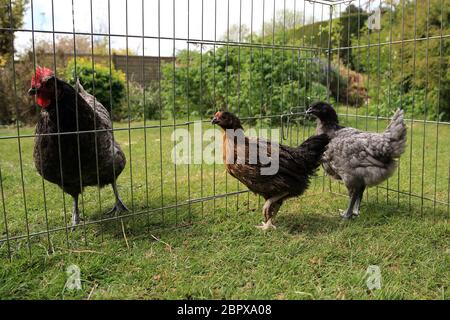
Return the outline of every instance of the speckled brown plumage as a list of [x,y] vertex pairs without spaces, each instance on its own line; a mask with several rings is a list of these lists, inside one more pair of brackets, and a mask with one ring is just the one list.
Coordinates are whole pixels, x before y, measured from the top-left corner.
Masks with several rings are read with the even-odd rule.
[[[311,177],[319,166],[321,157],[329,140],[325,134],[311,137],[296,148],[280,145],[273,145],[268,141],[261,139],[245,137],[239,118],[228,112],[217,112],[212,123],[216,123],[224,129],[223,142],[223,153],[225,165],[227,172],[248,187],[251,191],[264,197],[266,201],[263,210],[265,221],[262,228],[273,227],[272,220],[285,199],[301,195],[307,188]],[[251,163],[248,150],[257,150],[267,144],[267,154],[271,156],[276,147],[279,153],[279,169],[274,175],[262,175],[261,169],[270,166],[262,164],[258,156],[256,163]],[[232,130],[233,134],[227,134],[227,130]],[[245,143],[237,143],[239,139]],[[227,162],[227,157],[233,160]]]

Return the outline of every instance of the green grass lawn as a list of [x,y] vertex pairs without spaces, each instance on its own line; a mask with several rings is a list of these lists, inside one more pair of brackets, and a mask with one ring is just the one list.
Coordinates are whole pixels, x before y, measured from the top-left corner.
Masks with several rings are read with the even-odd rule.
[[[450,262],[449,211],[449,192],[450,126],[418,123],[408,123],[408,147],[400,162],[400,168],[389,181],[376,188],[370,188],[364,198],[361,217],[345,223],[339,219],[338,209],[344,209],[347,203],[345,187],[324,177],[321,171],[304,196],[287,201],[279,211],[276,230],[264,233],[254,227],[262,221],[262,200],[248,192],[211,199],[215,196],[246,189],[226,174],[222,165],[174,165],[171,159],[171,127],[142,129],[142,123],[131,123],[132,131],[116,131],[115,136],[127,154],[128,164],[118,181],[120,191],[125,203],[139,215],[96,223],[113,204],[113,194],[109,187],[99,191],[92,187],[85,189],[82,203],[84,223],[74,231],[66,231],[64,221],[70,221],[72,200],[57,187],[44,181],[35,171],[32,158],[33,138],[21,137],[21,167],[17,139],[0,139],[0,165],[3,196],[0,200],[0,239],[11,239],[0,244],[0,298],[73,299],[143,298],[147,299],[182,298],[353,299],[449,299]],[[63,288],[67,279],[66,268],[73,264],[80,266],[83,290],[73,291]],[[350,115],[341,118],[344,124],[382,131],[388,122],[354,118]],[[379,265],[382,275],[381,290],[368,291],[366,284],[366,271],[369,265]],[[298,144],[314,132],[313,123],[301,126],[293,126],[285,143]],[[0,137],[17,135],[16,128],[0,128]],[[20,128],[21,135],[33,134],[34,128]],[[128,123],[117,123],[115,127],[128,128]],[[158,125],[159,121],[150,121],[148,125]],[[212,197],[204,202],[194,199]],[[212,128],[206,122],[203,129]]]

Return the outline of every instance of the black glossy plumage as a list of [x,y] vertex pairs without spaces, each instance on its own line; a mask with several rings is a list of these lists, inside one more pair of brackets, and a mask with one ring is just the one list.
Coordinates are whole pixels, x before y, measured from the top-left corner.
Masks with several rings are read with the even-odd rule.
[[[55,83],[58,99],[52,99],[51,103],[41,111],[36,127],[36,134],[34,152],[34,160],[37,171],[47,180],[58,185],[67,193],[74,197],[74,224],[78,223],[78,196],[86,186],[97,186],[102,187],[109,184],[113,185],[117,200],[121,202],[115,185],[116,180],[123,170],[126,164],[126,158],[118,143],[114,141],[111,122],[109,114],[105,107],[91,95],[85,91],[81,85],[77,84],[78,90],[60,79],[52,78],[42,85],[50,92],[54,92]],[[127,209],[124,205],[122,209]]]
[[[57,91],[61,93],[57,102],[52,100],[51,105],[41,112],[36,128],[36,134],[34,152],[34,157],[36,169],[45,179],[58,185],[67,193],[74,196],[82,192],[82,187],[98,185],[101,187],[114,182],[124,169],[126,162],[125,156],[119,145],[113,140],[111,131],[106,131],[82,133],[83,131],[98,130],[111,130],[111,122],[107,111],[97,100],[95,104],[96,111],[81,95],[77,94],[74,88],[61,80],[57,80]],[[58,117],[59,119],[59,132],[68,134],[54,135],[40,135],[58,133]],[[78,103],[78,117],[76,109],[75,99]],[[97,158],[98,160],[98,170],[99,174],[97,179]],[[60,169],[60,152],[62,169]],[[57,113],[56,104],[58,104],[58,115]],[[61,170],[63,174],[63,179],[61,179]],[[80,184],[80,170],[82,179]]]

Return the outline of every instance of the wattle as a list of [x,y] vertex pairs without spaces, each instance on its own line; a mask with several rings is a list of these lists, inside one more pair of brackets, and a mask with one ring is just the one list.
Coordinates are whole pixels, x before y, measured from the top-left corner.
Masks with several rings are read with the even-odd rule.
[[38,96],[37,99],[37,104],[43,108],[45,108],[49,106],[51,102],[51,100],[41,96]]

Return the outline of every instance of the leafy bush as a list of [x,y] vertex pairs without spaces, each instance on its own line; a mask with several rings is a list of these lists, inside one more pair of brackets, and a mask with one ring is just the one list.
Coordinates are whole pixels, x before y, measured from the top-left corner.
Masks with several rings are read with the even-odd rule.
[[[211,115],[215,110],[227,107],[230,111],[239,112],[240,117],[252,117],[257,115],[270,116],[284,114],[294,107],[308,103],[308,96],[317,99],[327,98],[326,79],[320,71],[325,64],[319,59],[312,60],[302,53],[277,49],[257,49],[230,47],[222,46],[205,52],[201,55],[196,51],[182,51],[178,53],[175,66],[171,63],[163,65],[162,97],[167,113],[173,116],[186,115],[189,109],[190,114],[205,116]],[[274,123],[280,120],[275,116]]]
[[0,99],[2,99],[2,103],[0,105],[0,125],[4,125],[13,122],[14,116],[14,111],[11,107],[14,103],[11,98],[12,98],[10,93],[11,91],[11,86],[10,75],[7,69],[2,68],[0,71]]
[[25,61],[22,63],[15,63],[14,74],[10,63],[4,67],[0,67],[0,124],[10,124],[16,121],[27,123],[34,123],[39,112],[39,107],[33,103],[33,98],[28,95],[27,92],[30,87],[30,81],[33,74],[33,63],[30,61]]
[[[358,58],[356,62],[360,69],[370,75],[371,83],[371,97],[376,99],[380,95],[378,107],[382,109],[390,104],[391,110],[401,107],[412,112],[414,116],[422,116],[426,115],[428,119],[441,120],[450,120],[450,59],[450,45],[443,39],[436,39],[425,41],[410,41],[395,45],[373,45],[385,41],[400,41],[410,39],[432,37],[437,38],[450,32],[450,7],[440,0],[429,0],[429,11],[427,1],[411,1],[403,0],[388,7],[382,9],[381,32],[368,32],[366,25],[361,29],[359,42],[363,47],[358,50]],[[372,46],[368,48],[363,46],[370,43]]]
[[144,90],[142,86],[135,82],[129,82],[129,113],[128,110],[128,103],[124,102],[123,113],[125,117],[130,117],[130,120],[157,119],[161,118],[160,117],[160,113],[159,92],[158,85],[151,84]]
[[116,120],[123,118],[124,114],[123,102],[126,95],[125,80],[125,74],[119,70],[111,69],[111,75],[109,67],[96,63],[93,70],[91,60],[82,58],[78,58],[78,59],[70,61],[64,71],[64,75],[66,79],[70,84],[75,85],[77,76],[79,78],[81,83],[86,90],[93,95],[110,111],[112,106],[112,111],[113,119]]

